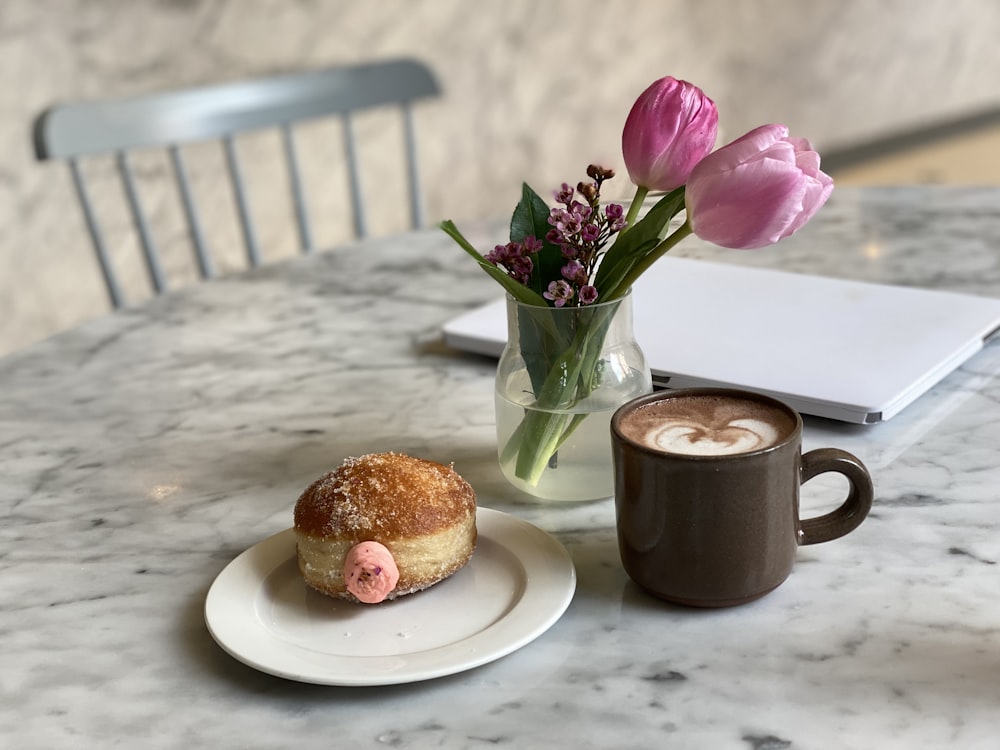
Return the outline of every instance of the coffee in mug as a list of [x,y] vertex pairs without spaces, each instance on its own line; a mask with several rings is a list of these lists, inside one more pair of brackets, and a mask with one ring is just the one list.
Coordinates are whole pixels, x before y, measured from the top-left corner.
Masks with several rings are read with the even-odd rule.
[[[637,584],[660,598],[687,605],[710,607],[735,605],[761,597],[781,584],[791,572],[798,545],[829,541],[855,529],[867,515],[873,500],[873,485],[865,466],[850,453],[830,448],[801,453],[802,420],[797,412],[778,400],[752,392],[733,389],[690,389],[655,393],[631,401],[615,412],[611,426],[615,476],[615,499],[619,547],[623,566]],[[799,519],[799,487],[810,478],[828,470],[846,475],[851,489],[840,508],[814,519]]]
[[623,436],[654,451],[691,455],[728,455],[764,449],[782,442],[795,428],[796,422],[787,412],[762,401],[751,400],[722,393],[704,393],[683,398],[653,399],[627,412],[618,423]]

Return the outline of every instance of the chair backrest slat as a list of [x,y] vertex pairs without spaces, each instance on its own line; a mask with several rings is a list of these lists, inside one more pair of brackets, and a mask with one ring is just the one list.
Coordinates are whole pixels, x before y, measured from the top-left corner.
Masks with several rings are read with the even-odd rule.
[[156,292],[160,293],[166,290],[167,284],[153,238],[149,228],[149,223],[136,186],[133,173],[128,158],[127,152],[123,150],[116,153],[116,163],[123,185],[135,228],[139,236],[151,285]]
[[171,144],[168,149],[171,160],[196,258],[202,278],[208,279],[215,277],[215,270],[214,263],[208,250],[203,231],[192,193],[187,171],[180,148],[175,144]]
[[92,205],[79,162],[75,157],[68,160],[73,182],[84,217],[113,308],[124,305],[124,297],[120,283],[114,271],[96,215]]
[[344,150],[348,168],[348,181],[353,207],[353,222],[356,236],[363,238],[367,236],[368,231],[363,199],[363,192],[360,175],[356,142],[352,117],[350,111],[343,114],[343,134]]
[[418,100],[441,95],[433,74],[423,64],[410,60],[397,60],[144,95],[125,99],[58,105],[36,117],[33,134],[38,159],[68,159],[89,232],[114,307],[125,302],[77,160],[83,156],[114,153],[154,291],[166,290],[167,282],[127,154],[138,149],[157,148],[168,151],[201,277],[212,278],[215,269],[181,149],[191,141],[221,140],[249,265],[258,267],[263,261],[235,136],[246,131],[274,128],[281,129],[295,216],[302,252],[311,252],[315,247],[294,128],[299,121],[333,116],[342,118],[345,160],[355,236],[364,237],[369,233],[358,149],[352,112],[390,104],[402,108],[411,227],[423,226],[424,218],[411,105]]
[[424,226],[424,210],[422,193],[420,189],[420,180],[418,164],[416,139],[412,108],[409,102],[405,102],[402,108],[404,127],[405,146],[410,207],[411,226],[415,227]]
[[284,123],[281,128],[282,136],[292,193],[292,197],[301,246],[303,253],[311,253],[314,249],[305,195],[303,190],[293,131],[290,123]]
[[226,160],[236,203],[248,261],[251,266],[256,267],[261,264],[261,257],[248,199],[246,194],[242,171],[233,137],[228,135],[223,138]]

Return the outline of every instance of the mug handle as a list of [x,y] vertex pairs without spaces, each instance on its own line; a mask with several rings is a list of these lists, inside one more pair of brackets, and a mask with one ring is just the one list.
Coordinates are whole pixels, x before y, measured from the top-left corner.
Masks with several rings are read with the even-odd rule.
[[825,448],[810,451],[801,456],[800,485],[819,474],[833,471],[844,475],[850,483],[850,490],[847,498],[838,508],[824,515],[800,521],[799,545],[807,545],[829,541],[845,535],[858,527],[870,511],[874,496],[873,484],[869,472],[861,461],[850,453],[835,448]]

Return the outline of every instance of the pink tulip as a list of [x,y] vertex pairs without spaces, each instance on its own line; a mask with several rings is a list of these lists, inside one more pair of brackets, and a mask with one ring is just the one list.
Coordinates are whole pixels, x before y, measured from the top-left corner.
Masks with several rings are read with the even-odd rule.
[[820,170],[820,158],[805,138],[789,138],[787,126],[771,124],[759,127],[706,157],[694,167],[687,182],[685,200],[688,219],[695,234],[705,240],[724,247],[743,249],[759,248],[776,242],[790,235],[806,224],[829,197],[833,189],[833,179]]
[[692,169],[714,146],[717,134],[718,114],[715,104],[697,86],[668,76],[651,84],[637,99],[628,116],[622,134],[623,156],[632,183],[650,190],[670,191],[685,183]]

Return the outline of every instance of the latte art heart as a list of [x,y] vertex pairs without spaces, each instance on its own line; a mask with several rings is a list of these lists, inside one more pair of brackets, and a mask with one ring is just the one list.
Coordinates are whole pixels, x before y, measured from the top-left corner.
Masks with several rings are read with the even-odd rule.
[[724,455],[749,452],[767,447],[779,439],[779,431],[772,425],[767,422],[750,418],[743,418],[734,420],[722,426],[714,427],[688,421],[681,421],[662,423],[648,435],[646,442],[659,450],[694,455]]
[[617,424],[624,436],[655,451],[676,454],[702,456],[724,456],[758,451],[779,444],[795,430],[795,416],[781,406],[753,398],[745,398],[724,392],[661,397],[643,404],[623,415]]

